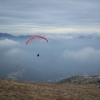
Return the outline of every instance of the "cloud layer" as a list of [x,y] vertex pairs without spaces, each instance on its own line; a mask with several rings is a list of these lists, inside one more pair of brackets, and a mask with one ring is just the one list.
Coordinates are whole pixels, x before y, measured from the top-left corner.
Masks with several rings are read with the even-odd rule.
[[6,47],[12,47],[20,45],[20,43],[16,41],[11,40],[6,38],[7,39],[1,39],[0,42],[0,46],[1,48]]
[[73,51],[66,50],[63,52],[63,56],[64,58],[77,60],[78,61],[87,62],[91,61],[89,62],[98,62],[100,59],[100,50],[95,50],[95,49],[91,47],[87,47],[79,50],[71,50]]
[[1,0],[0,3],[0,28],[1,32],[7,32],[18,35],[21,34],[26,34],[49,33],[54,33],[65,34],[71,32],[77,33],[78,32],[80,33],[97,32],[100,34],[100,12],[100,2],[99,0],[93,1],[95,0],[86,0],[82,1],[78,0],[69,0],[71,1],[65,0],[49,0],[51,1],[45,0],[40,1],[42,0],[33,1],[29,0],[19,1],[21,0],[13,1],[12,0],[6,1]]

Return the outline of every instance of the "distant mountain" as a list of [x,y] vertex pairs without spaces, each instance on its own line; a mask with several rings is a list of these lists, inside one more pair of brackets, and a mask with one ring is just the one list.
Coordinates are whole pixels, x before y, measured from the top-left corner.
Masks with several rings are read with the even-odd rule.
[[23,36],[25,35],[15,36],[10,34],[4,33],[0,33],[0,39],[5,39],[6,38],[14,40],[25,39],[29,38],[31,35],[29,35]]
[[56,83],[59,84],[67,83],[78,84],[100,84],[100,77],[99,79],[100,76],[91,76],[87,77],[81,76],[74,76],[67,78],[63,79]]
[[5,38],[12,39],[17,37],[6,33],[0,33],[0,38]]

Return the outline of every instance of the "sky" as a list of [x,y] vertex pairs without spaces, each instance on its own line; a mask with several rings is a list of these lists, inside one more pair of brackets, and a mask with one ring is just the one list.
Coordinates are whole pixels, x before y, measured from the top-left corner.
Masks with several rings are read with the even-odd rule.
[[100,13],[100,0],[20,0],[22,1],[18,0],[0,0],[0,32],[5,33],[9,33],[15,35],[25,35],[29,34],[33,35],[34,34],[43,34],[41,33],[50,34],[67,34],[71,33],[76,34],[87,34],[96,33],[100,35]]
[[[21,39],[16,40],[5,38],[7,39],[0,39],[0,61],[1,65],[9,64],[7,65],[11,66],[15,66],[13,64],[18,67],[18,66],[22,66],[29,68],[31,72],[31,68],[38,70],[40,75],[44,75],[45,76],[50,80],[59,78],[63,78],[74,75],[84,75],[86,74],[91,75],[95,75],[100,74],[100,0],[0,0],[0,33],[6,33],[17,36],[22,35],[41,35],[48,39],[48,43],[41,39],[32,40],[26,47],[26,43],[25,45],[26,40],[19,40]],[[37,53],[39,53],[41,57],[36,57]],[[16,62],[18,62],[17,66]],[[34,70],[32,70],[33,72],[34,74]]]

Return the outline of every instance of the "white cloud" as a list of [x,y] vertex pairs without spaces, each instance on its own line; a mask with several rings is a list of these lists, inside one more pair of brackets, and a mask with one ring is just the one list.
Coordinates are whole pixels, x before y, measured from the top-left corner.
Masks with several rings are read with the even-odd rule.
[[24,51],[18,48],[13,48],[11,49],[4,54],[9,55],[11,56],[14,55],[21,55]]
[[11,47],[19,45],[21,43],[8,39],[2,39],[4,40],[0,40],[0,47]]
[[73,59],[79,61],[87,61],[85,62],[90,61],[99,61],[100,59],[100,50],[97,50],[91,47],[87,47],[76,51],[75,50],[69,51],[71,50],[65,50],[63,53],[63,57],[69,59]]
[[51,1],[45,0],[38,0],[34,1],[24,0],[24,2],[19,0],[15,1],[9,0],[8,2],[7,0],[5,1],[1,0],[3,1],[0,1],[0,15],[1,13],[0,20],[0,31],[3,32],[1,33],[6,32],[18,35],[23,34],[43,33],[53,33],[58,34],[56,33],[63,34],[63,33],[65,34],[69,32],[96,32],[100,33],[100,11],[100,5],[99,7],[100,1],[98,0],[95,1],[91,0],[83,0],[85,1],[73,0],[70,1],[66,0],[49,0]]
[[34,28],[30,29],[29,33],[43,33],[48,34],[48,33],[52,34],[50,33],[55,34],[68,34],[73,32],[75,34],[76,33],[80,33],[80,32],[85,34],[90,33],[91,33],[95,32],[100,33],[100,30],[98,26],[98,28],[92,27],[93,28],[89,27],[85,27],[84,25],[84,28],[83,28],[79,26],[73,28],[72,27],[66,28],[68,27],[62,27],[64,28],[58,27],[53,27],[49,28],[45,27],[46,28],[41,27],[43,28]]
[[82,38],[83,37],[84,38],[88,38],[95,39],[100,38],[100,34],[98,33],[70,33],[66,34],[46,34],[48,35],[44,34],[43,34],[46,38],[55,40],[58,39],[58,40],[61,39],[63,40],[64,38],[65,40],[69,39]]
[[55,39],[53,40],[60,39],[71,39],[75,38],[71,35],[63,35],[59,34],[55,35],[50,35],[50,34],[45,36],[49,39]]

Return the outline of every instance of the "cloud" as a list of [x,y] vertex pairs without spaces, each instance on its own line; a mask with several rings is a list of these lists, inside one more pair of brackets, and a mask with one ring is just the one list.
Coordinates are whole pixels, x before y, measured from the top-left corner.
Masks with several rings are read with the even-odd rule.
[[74,37],[73,36],[68,34],[69,35],[65,35],[57,34],[58,35],[52,34],[53,35],[48,34],[48,35],[45,36],[49,39],[57,40],[61,39],[59,40],[68,39],[73,39]]
[[63,28],[61,27],[57,27],[51,26],[53,27],[46,27],[48,26],[40,28],[39,27],[37,28],[33,27],[35,28],[30,28],[30,30],[28,30],[30,34],[31,33],[39,33],[52,34],[67,34],[71,33],[76,34],[76,33],[85,34],[91,33],[92,35],[95,31],[95,33],[99,33],[100,35],[100,31],[99,27],[88,27],[90,26],[86,27],[88,26],[80,27],[81,26],[75,27],[69,27],[69,28],[65,26]]
[[100,38],[100,34],[96,33],[70,33],[66,34],[43,34],[44,36],[50,40],[52,39],[53,40],[60,40],[58,41],[65,40],[74,39],[79,38],[83,38],[88,39],[88,38],[92,39],[96,39],[95,40]]
[[32,1],[24,0],[24,2],[19,0],[15,1],[9,0],[8,2],[7,0],[5,1],[1,0],[3,1],[0,1],[0,28],[1,32],[8,32],[14,34],[24,34],[43,33],[61,33],[59,34],[65,33],[65,34],[69,32],[99,32],[100,34],[100,28],[99,30],[100,24],[100,5],[99,7],[100,1],[98,0],[95,1],[91,0],[86,0],[82,1],[78,0],[69,0],[71,1],[65,0],[49,0],[51,1],[46,0],[42,0]]
[[63,57],[68,59],[72,59],[78,61],[84,61],[82,62],[86,61],[85,62],[91,61],[95,62],[96,60],[96,62],[100,60],[100,50],[97,50],[91,47],[87,47],[79,50],[75,50],[69,51],[71,50],[65,50],[63,53]]
[[16,55],[17,57],[17,55],[21,57],[22,54],[23,56],[24,51],[18,48],[13,48],[11,49],[7,51],[6,51],[5,55],[10,55],[11,56]]
[[1,40],[0,41],[0,47],[11,47],[20,45],[20,43],[9,39],[3,39]]

